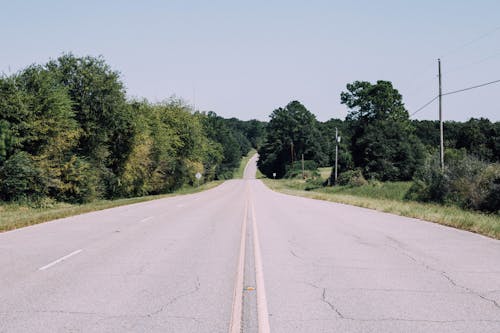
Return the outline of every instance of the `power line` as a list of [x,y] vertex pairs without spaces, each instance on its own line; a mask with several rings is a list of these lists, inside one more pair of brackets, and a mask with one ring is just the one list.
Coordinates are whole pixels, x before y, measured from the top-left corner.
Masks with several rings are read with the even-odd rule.
[[448,56],[457,52],[487,37],[491,35],[497,31],[500,30],[500,26],[497,26],[497,27],[483,34],[476,38],[465,43],[450,51],[446,52],[439,58],[445,58],[443,57]]
[[[444,93],[440,96],[450,95],[470,90],[482,87],[500,82],[500,78],[499,80],[496,80],[481,84],[461,89],[449,92]],[[410,114],[410,118],[411,117],[419,112],[425,108],[437,99],[439,98],[439,95],[438,95],[425,104],[419,108],[414,112]]]
[[439,96],[437,96],[435,97],[428,102],[426,103],[421,107],[414,112],[410,114],[410,117],[416,114],[425,108],[437,99],[438,99]]
[[466,69],[471,66],[481,64],[485,62],[498,57],[499,55],[500,57],[500,50],[498,50],[498,51],[488,56],[474,62],[469,63],[459,66],[452,68],[444,73],[444,75],[446,75],[450,73],[454,73],[454,72]]
[[449,95],[461,92],[478,88],[500,82],[500,80],[497,80],[493,81],[478,85],[462,89],[461,89],[454,91],[449,92],[442,94],[442,96]]
[[[495,33],[500,30],[500,25],[494,28],[465,43],[462,44],[457,47],[447,51],[439,58],[444,58],[461,50]],[[497,53],[482,59],[476,62],[464,65],[446,72],[445,74],[456,71],[468,66],[475,65],[482,63],[495,57],[499,54]],[[427,72],[434,66],[434,61],[416,72],[410,76],[414,77],[417,75],[421,76],[423,74]],[[417,84],[412,85],[411,90],[415,90]]]

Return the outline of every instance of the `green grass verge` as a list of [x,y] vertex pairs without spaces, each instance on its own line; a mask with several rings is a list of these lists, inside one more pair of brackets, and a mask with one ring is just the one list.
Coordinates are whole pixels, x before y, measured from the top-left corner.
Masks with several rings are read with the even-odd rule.
[[246,156],[245,156],[241,159],[239,168],[235,171],[233,179],[242,179],[244,175],[244,171],[247,164],[249,160],[256,152],[256,150],[255,149],[251,149]]
[[99,200],[86,204],[55,203],[49,207],[41,208],[35,208],[24,205],[9,203],[0,204],[0,232],[11,230],[52,220],[104,209],[148,201],[158,199],[181,195],[194,193],[206,190],[220,185],[223,181],[214,181],[195,187],[187,186],[169,194],[148,196],[111,200]]
[[322,179],[328,179],[330,176],[332,172],[332,167],[320,167],[322,168],[318,168],[318,170]]
[[358,187],[324,187],[308,190],[308,184],[301,180],[279,180],[263,179],[267,186],[273,190],[288,194],[358,206],[373,209],[380,211],[429,221],[473,232],[494,238],[500,239],[500,214],[486,214],[465,210],[455,206],[447,206],[403,200],[404,195],[410,186],[412,182],[376,183]]

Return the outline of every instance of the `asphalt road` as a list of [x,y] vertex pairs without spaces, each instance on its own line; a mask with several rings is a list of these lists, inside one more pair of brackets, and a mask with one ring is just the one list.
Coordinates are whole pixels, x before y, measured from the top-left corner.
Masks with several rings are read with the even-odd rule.
[[380,332],[500,332],[500,241],[426,222],[350,206],[288,196],[271,191],[255,178],[255,157],[246,169],[244,180],[229,181],[214,189],[200,193],[120,207],[59,220],[0,234],[0,332],[230,332]]

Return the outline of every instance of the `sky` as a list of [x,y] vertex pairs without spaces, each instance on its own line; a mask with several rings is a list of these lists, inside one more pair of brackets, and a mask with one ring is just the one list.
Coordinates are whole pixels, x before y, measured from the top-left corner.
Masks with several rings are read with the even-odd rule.
[[[411,0],[344,1],[330,0],[267,0],[237,1],[153,0],[19,1],[0,0],[0,73],[12,74],[34,63],[42,64],[67,52],[80,56],[103,56],[109,65],[120,72],[129,98],[146,98],[155,103],[175,96],[203,111],[213,111],[224,117],[267,120],[271,112],[293,100],[299,100],[322,121],[332,118],[344,118],[348,110],[340,101],[340,93],[346,90],[346,84],[357,80],[366,81],[389,80],[399,91],[408,110],[411,114],[438,94],[437,59],[442,58],[443,93],[500,79],[500,1],[496,0]],[[500,82],[481,88],[443,97],[443,120],[465,121],[472,117],[500,121]],[[435,102],[411,117],[417,119],[438,119],[438,106]]]

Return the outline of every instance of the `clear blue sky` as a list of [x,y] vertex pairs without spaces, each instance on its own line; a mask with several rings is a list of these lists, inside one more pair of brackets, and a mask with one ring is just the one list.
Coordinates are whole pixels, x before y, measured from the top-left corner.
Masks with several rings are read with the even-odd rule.
[[[441,56],[443,63],[443,91],[449,91],[500,79],[500,0],[450,0],[307,1],[303,0],[203,1],[180,0],[106,1],[11,1],[1,0],[0,33],[2,44],[0,55],[0,72],[12,73],[32,63],[43,63],[65,52],[72,52],[77,55],[102,55],[113,68],[120,71],[130,97],[145,97],[152,101],[159,101],[175,95],[191,103],[195,100],[198,110],[212,110],[225,117],[266,119],[273,110],[295,99],[300,101],[321,120],[346,117],[346,109],[338,100],[347,83],[356,80],[390,80],[402,94],[408,110],[412,112],[437,94],[436,59]],[[500,121],[500,83],[464,93],[445,97],[443,105],[446,120],[465,120],[471,117],[486,117],[495,121]],[[438,116],[436,102],[416,115],[420,119],[434,119]]]

